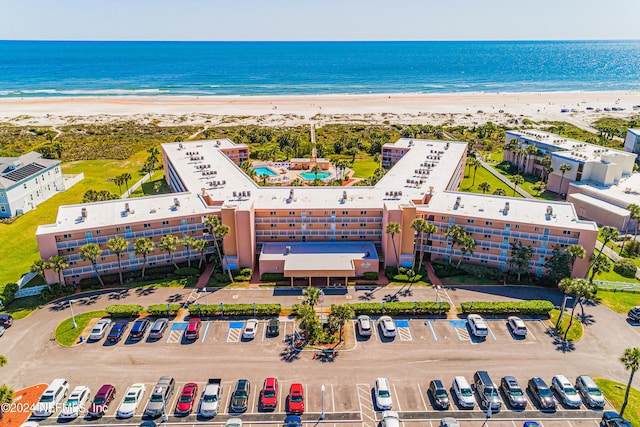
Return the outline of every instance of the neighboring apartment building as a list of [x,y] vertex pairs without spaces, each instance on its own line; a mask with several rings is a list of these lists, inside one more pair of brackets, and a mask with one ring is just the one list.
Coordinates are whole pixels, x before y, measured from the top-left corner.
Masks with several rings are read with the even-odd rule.
[[624,147],[624,151],[637,154],[640,154],[640,129],[628,129],[626,135]]
[[19,157],[10,157],[0,158],[0,218],[8,218],[25,213],[36,208],[39,204],[45,201],[60,191],[64,190],[64,183],[59,160],[44,159],[40,153],[30,152]]
[[[210,238],[210,231],[203,224],[205,216],[216,215],[231,230],[223,241],[225,265],[231,268],[259,267],[260,272],[282,273],[289,278],[320,278],[344,280],[387,265],[412,266],[415,237],[411,224],[418,216],[433,221],[440,230],[423,245],[432,258],[459,257],[460,251],[445,240],[444,233],[450,224],[462,225],[476,240],[479,246],[467,261],[507,269],[510,245],[516,238],[534,247],[536,257],[532,263],[531,272],[539,274],[545,257],[550,255],[554,245],[582,244],[587,252],[586,260],[578,260],[573,273],[578,276],[586,274],[597,235],[597,226],[592,222],[578,220],[572,205],[565,203],[456,193],[463,176],[467,149],[467,143],[401,139],[383,147],[383,161],[393,166],[374,187],[259,187],[225,154],[234,146],[230,140],[162,144],[162,158],[166,179],[175,194],[61,207],[55,224],[38,227],[37,236],[42,258],[57,254],[71,255],[73,264],[64,274],[68,281],[92,275],[91,266],[77,258],[78,248],[92,240],[104,248],[99,270],[116,273],[117,261],[104,244],[111,236],[120,235],[131,241],[141,236],[153,236],[156,241],[164,234],[191,235],[196,238]],[[131,246],[121,260],[126,269],[139,269],[143,263]],[[156,248],[152,262],[156,265],[167,265],[169,255]],[[384,232],[390,222],[398,223],[402,231],[392,236]],[[188,254],[181,246],[174,256],[175,261],[183,261]],[[47,272],[48,280],[56,281],[54,272]]]

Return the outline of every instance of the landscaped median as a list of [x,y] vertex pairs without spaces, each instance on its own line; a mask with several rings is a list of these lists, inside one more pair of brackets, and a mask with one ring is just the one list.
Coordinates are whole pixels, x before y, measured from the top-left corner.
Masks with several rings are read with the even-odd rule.
[[473,301],[461,303],[460,309],[462,313],[469,313],[494,315],[514,315],[518,314],[523,315],[544,315],[548,316],[554,308],[554,304],[546,300],[529,300],[527,301],[488,302],[479,302]]
[[79,314],[75,316],[76,328],[73,327],[73,318],[68,318],[62,321],[57,327],[55,331],[55,339],[60,345],[67,346],[73,346],[78,340],[80,335],[91,321],[92,319],[106,316],[107,312],[103,310],[92,311]]
[[[389,315],[445,315],[450,309],[450,304],[446,302],[439,303],[435,302],[396,302],[380,303],[371,302],[367,303],[355,303],[346,305],[353,309],[356,315],[380,315],[384,314]],[[332,311],[335,311],[335,305],[332,305]]]

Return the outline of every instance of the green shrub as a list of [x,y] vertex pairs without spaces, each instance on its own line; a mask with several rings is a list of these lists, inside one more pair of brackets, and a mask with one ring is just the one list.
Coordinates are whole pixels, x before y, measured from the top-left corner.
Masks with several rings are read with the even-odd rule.
[[252,269],[250,268],[244,268],[240,270],[240,275],[245,276],[251,277],[253,273]]
[[631,259],[622,258],[615,262],[613,269],[615,272],[627,278],[634,278],[638,269]]
[[149,315],[161,317],[167,316],[168,310],[170,316],[175,316],[178,312],[180,308],[180,304],[156,304],[148,307],[147,311]]
[[284,273],[263,273],[261,276],[261,280],[264,281],[283,281],[285,280]]
[[378,280],[379,276],[378,272],[364,272],[363,276],[365,280]]
[[250,281],[251,277],[252,276],[236,275],[238,276],[234,276],[234,282],[246,282]]
[[215,280],[221,283],[229,283],[231,282],[229,278],[227,273],[223,273],[217,272],[213,274],[214,281]]
[[15,300],[15,293],[18,291],[19,287],[16,283],[7,283],[4,288],[3,292],[0,299],[2,299],[4,305],[7,306]]
[[[430,302],[417,302],[417,304],[413,302],[395,302],[385,303],[383,308],[382,303],[358,303],[348,304],[354,311],[356,315],[366,314],[367,315],[378,315],[382,314],[395,315],[411,315],[415,314],[430,315],[441,315],[446,313],[451,309],[450,304],[446,302],[439,303],[428,301]],[[332,311],[334,306],[332,304]]]
[[548,315],[549,313],[554,307],[552,302],[545,300],[532,300],[528,301],[491,302],[464,302],[460,305],[463,313],[492,314],[515,314],[538,315]]
[[175,269],[174,274],[179,277],[188,277],[197,276],[201,273],[200,272],[197,268],[187,267],[182,267],[176,270]]
[[132,304],[114,304],[106,307],[105,310],[111,317],[118,318],[135,317],[139,316],[143,309],[142,305]]
[[392,277],[393,281],[400,282],[407,282],[411,283],[419,281],[422,279],[422,275],[417,274],[414,276],[410,278],[407,274],[397,274]]
[[[198,308],[198,304],[190,304],[189,309],[190,315],[213,316],[223,315],[226,316],[254,316],[254,304],[223,304],[222,313],[220,309],[220,305],[202,305]],[[256,304],[255,309],[255,316],[275,316],[279,315],[282,309],[281,304]]]

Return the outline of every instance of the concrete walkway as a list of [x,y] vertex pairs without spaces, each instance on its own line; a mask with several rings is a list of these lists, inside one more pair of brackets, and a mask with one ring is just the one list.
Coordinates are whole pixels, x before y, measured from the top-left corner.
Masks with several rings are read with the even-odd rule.
[[149,180],[151,178],[152,174],[148,173],[135,183],[126,191],[122,194],[120,198],[122,199],[126,199],[127,198],[145,182]]
[[214,270],[214,264],[212,263],[208,263],[205,269],[201,275],[200,275],[198,280],[196,284],[196,288],[199,289],[205,288]]
[[[479,159],[481,165],[497,178],[507,185],[512,189],[513,187],[513,182],[511,181],[505,176],[484,161]],[[530,194],[525,190],[519,186],[517,186],[516,189],[517,192],[524,197],[530,199],[535,199],[535,197]]]
[[[609,247],[605,246],[603,252],[603,254],[607,256],[609,258],[615,263],[617,261],[622,258],[619,254]],[[601,243],[598,239],[596,242],[596,249],[601,250],[603,246],[602,241]],[[640,268],[638,268],[636,272],[636,278],[640,279]]]

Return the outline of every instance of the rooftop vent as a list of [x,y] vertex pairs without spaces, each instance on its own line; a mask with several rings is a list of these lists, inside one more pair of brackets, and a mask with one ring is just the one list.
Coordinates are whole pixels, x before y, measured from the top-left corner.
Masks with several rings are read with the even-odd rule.
[[237,197],[237,192],[235,191],[234,190],[232,194],[234,198]]
[[343,191],[342,198],[344,200],[348,199],[347,198],[347,194],[346,191]]
[[129,213],[130,212],[130,208],[129,203],[125,203],[125,212]]
[[505,204],[503,210],[503,214],[506,215],[508,214],[510,206],[509,202],[505,202]]
[[179,202],[178,198],[174,198],[174,205],[175,207],[179,207],[180,206],[180,202]]
[[291,246],[286,246],[285,249],[285,254],[290,254],[291,252]]
[[249,197],[251,196],[251,192],[249,191],[246,192],[248,198]]
[[87,217],[87,209],[83,207],[81,210],[81,216],[84,221]]

